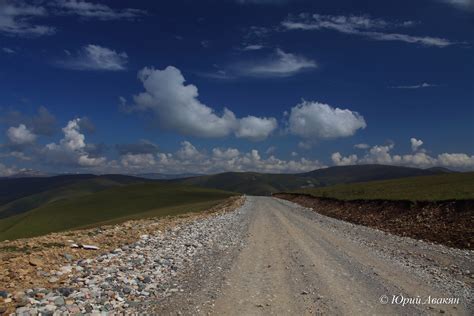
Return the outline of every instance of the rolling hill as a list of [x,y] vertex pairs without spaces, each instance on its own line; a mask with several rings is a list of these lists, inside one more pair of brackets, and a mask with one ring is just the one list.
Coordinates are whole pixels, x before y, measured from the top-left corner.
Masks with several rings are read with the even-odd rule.
[[408,177],[432,175],[449,172],[449,170],[441,168],[425,169],[387,165],[369,164],[366,165],[339,166],[321,169],[302,174],[301,175],[317,179],[321,186],[333,185],[335,184],[361,182],[379,180],[403,178]]
[[202,188],[197,188],[161,183],[137,183],[134,184],[115,186],[95,192],[72,196],[42,204],[38,207],[14,216],[0,219],[0,240],[37,236],[47,233],[112,223],[139,218],[173,215],[189,212],[205,210],[236,193]]
[[159,180],[164,180],[179,179],[193,177],[201,176],[202,174],[187,173],[177,174],[173,174],[153,173],[145,173],[143,174],[136,174],[135,176],[142,178],[148,179]]
[[94,184],[94,179],[98,183],[107,186],[120,185],[143,182],[150,181],[145,179],[131,176],[121,175],[106,175],[79,174],[75,175],[64,175],[49,177],[33,177],[11,178],[0,178],[0,205],[2,205],[23,197],[65,187],[71,185],[78,183],[85,180],[93,180],[89,183]]
[[440,169],[423,169],[382,165],[355,165],[351,166],[340,166],[321,169],[305,173],[295,174],[266,174],[250,172],[230,172],[184,179],[170,180],[174,183],[190,185],[209,188],[213,188],[255,195],[268,195],[272,193],[310,187],[321,187],[335,184],[359,182],[377,180],[394,179],[407,177],[433,175],[446,173],[447,171]]
[[[129,184],[146,182],[146,180],[135,178],[117,176],[97,176],[85,178],[81,177],[74,177],[70,182],[66,182],[64,185],[56,186],[57,183],[50,189],[36,193],[24,196],[0,206],[0,219],[20,214],[41,206],[48,203],[62,199],[76,197],[100,191],[111,187],[127,185]],[[40,190],[44,187],[40,185],[45,182],[39,182],[37,187],[31,186],[29,189],[33,191]],[[13,193],[19,194],[24,192],[13,191]],[[57,179],[50,178],[51,181],[57,181]],[[46,178],[46,183],[49,183]]]
[[356,183],[346,184],[341,184],[325,187],[297,190],[294,192],[309,194],[318,197],[322,197],[335,198],[341,200],[400,200],[423,201],[436,201],[462,199],[474,199],[474,172],[469,172],[465,173],[448,173],[428,176],[410,177],[397,179]]
[[274,192],[291,189],[318,183],[315,179],[308,177],[298,175],[286,174],[266,174],[250,172],[228,172],[219,174],[203,176],[177,180],[173,180],[172,182],[182,184],[209,188],[213,188],[255,195],[267,195],[272,192]]

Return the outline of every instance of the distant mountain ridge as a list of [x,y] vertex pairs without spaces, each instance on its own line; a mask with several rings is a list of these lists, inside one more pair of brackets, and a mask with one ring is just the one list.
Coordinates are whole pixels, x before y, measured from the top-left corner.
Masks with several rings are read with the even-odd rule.
[[152,173],[146,173],[142,174],[137,174],[134,176],[147,179],[160,180],[179,179],[193,177],[202,176],[202,174],[191,173],[173,174]]
[[349,183],[402,178],[408,177],[441,174],[453,171],[443,168],[422,169],[396,166],[371,164],[373,165],[366,165],[338,166],[315,170],[310,172],[295,174],[267,174],[252,172],[229,172],[183,179],[171,180],[176,183],[231,191],[256,195],[268,195],[275,192],[286,191],[303,188],[319,187],[343,183]]
[[11,212],[24,209],[34,201],[34,205],[46,199],[54,198],[54,195],[75,194],[79,191],[86,192],[96,191],[113,186],[156,181],[161,182],[188,185],[200,187],[217,189],[255,195],[268,195],[276,192],[293,190],[303,188],[321,187],[335,184],[360,182],[393,179],[416,176],[432,175],[453,172],[444,168],[437,168],[423,169],[383,165],[355,165],[353,166],[338,166],[315,170],[310,172],[294,174],[269,174],[253,172],[228,172],[211,175],[199,175],[188,173],[171,175],[154,173],[141,174],[136,176],[113,174],[108,175],[78,174],[61,175],[46,177],[24,177],[0,178],[0,213],[6,204],[21,198],[30,197],[27,202],[23,200],[14,202],[17,204],[6,207]]

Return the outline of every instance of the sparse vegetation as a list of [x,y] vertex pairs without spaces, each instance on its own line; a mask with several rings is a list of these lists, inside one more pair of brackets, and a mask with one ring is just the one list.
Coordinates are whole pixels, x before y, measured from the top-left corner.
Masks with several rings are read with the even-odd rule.
[[327,197],[345,200],[368,199],[404,200],[419,201],[435,201],[457,199],[474,199],[474,171],[467,173],[451,173],[431,176],[413,177],[389,180],[364,182],[360,183],[344,184],[340,184],[326,187],[297,190],[297,192],[308,194],[318,197]]

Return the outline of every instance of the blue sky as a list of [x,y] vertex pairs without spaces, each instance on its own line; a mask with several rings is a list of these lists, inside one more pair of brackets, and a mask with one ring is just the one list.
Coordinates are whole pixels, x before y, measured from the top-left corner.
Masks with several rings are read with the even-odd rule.
[[432,0],[385,2],[365,1],[358,6],[352,1],[261,0],[193,1],[96,1],[59,0],[55,1],[0,1],[0,175],[4,176],[31,169],[45,172],[206,173],[229,171],[300,172],[333,165],[381,163],[425,168],[439,166],[460,170],[474,170],[474,69],[472,44],[474,40],[474,3],[470,0]]

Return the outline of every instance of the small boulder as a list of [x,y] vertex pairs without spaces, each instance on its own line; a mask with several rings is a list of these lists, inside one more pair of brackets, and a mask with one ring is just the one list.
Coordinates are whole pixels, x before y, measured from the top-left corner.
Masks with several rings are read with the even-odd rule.
[[63,306],[65,305],[65,301],[63,297],[58,297],[54,300],[54,304],[57,306]]
[[58,288],[57,290],[61,295],[65,297],[69,297],[73,292],[73,289],[69,288]]
[[41,259],[37,258],[30,258],[29,263],[30,265],[35,266],[41,266],[43,265],[43,261]]
[[54,277],[49,278],[48,281],[50,283],[55,283],[59,281],[59,278],[52,276]]

